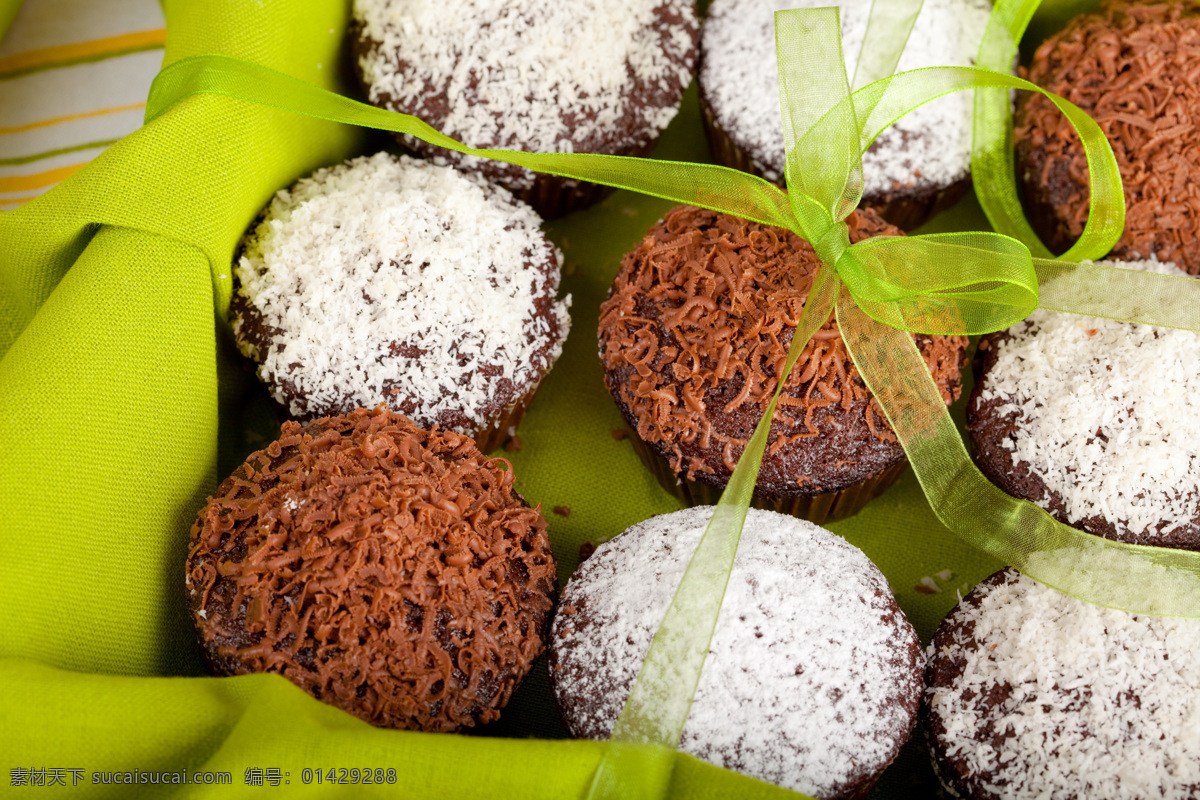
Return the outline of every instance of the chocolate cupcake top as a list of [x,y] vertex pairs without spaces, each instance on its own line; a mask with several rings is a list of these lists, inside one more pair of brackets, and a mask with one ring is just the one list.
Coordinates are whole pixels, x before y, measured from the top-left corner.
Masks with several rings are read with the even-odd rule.
[[1034,798],[1132,800],[1147,798],[1200,799],[1200,621],[1134,615],[1085,603],[1023,576],[1010,567],[979,584],[942,622],[928,650],[926,699],[936,766],[943,780],[958,796],[979,800]]
[[[702,33],[700,87],[722,130],[752,155],[766,179],[782,182],[786,157],[782,130],[773,15],[776,10],[829,6],[828,0],[713,0]],[[971,93],[959,92],[923,105],[884,131],[863,156],[865,195],[869,200],[902,188],[948,187],[969,175],[972,123]],[[918,17],[896,71],[939,66],[972,66],[992,7],[988,0],[927,0]],[[839,3],[847,77],[852,80],[868,21],[872,0],[843,0]]]
[[443,732],[494,720],[543,648],[557,582],[544,519],[512,490],[512,469],[501,459],[486,459],[469,438],[450,432],[426,432],[398,414],[360,409],[345,417],[323,418],[304,426],[287,421],[280,439],[254,454],[218,487],[192,528],[186,575],[189,604],[206,657],[217,673],[278,672],[316,697],[376,725]]
[[[682,736],[680,749],[704,760],[823,799],[862,796],[908,738],[915,721],[921,688],[920,646],[916,634],[896,604],[882,574],[857,548],[811,523],[772,512],[750,509],[709,651]],[[576,737],[608,737],[690,558],[714,510],[706,505],[652,518],[600,546],[579,568],[565,588],[551,634],[551,682],[565,722]]]
[[[652,142],[677,112],[684,88],[690,83],[697,50],[698,25],[692,0],[530,0],[486,3],[475,0],[355,0],[354,13],[358,29],[358,64],[372,104],[416,115],[449,136],[471,146],[541,152],[617,153]],[[412,142],[416,148],[465,164],[516,190],[531,187],[534,174],[523,168],[461,156]]]
[[[1125,230],[1111,255],[1130,260],[1150,258],[1173,262],[1192,274],[1200,273],[1200,198],[1195,179],[1200,157],[1200,84],[1193,79],[1200,68],[1200,7],[1193,2],[1138,3],[1121,0],[1102,4],[1094,12],[1077,17],[1038,48],[1026,77],[1031,81],[1076,103],[1100,125],[1113,149],[1123,182],[1127,209]],[[1089,186],[1084,150],[1066,118],[1042,95],[1025,94],[1018,103],[1015,125],[1018,161],[1035,208],[1031,217],[1052,248],[1064,249],[1080,236],[1088,216]]]
[[381,153],[319,171],[278,193],[244,241],[235,270],[238,286],[232,308],[234,330],[241,350],[260,364],[259,374],[277,400],[295,417],[308,418],[384,403],[426,427],[436,425],[474,435],[535,387],[559,355],[569,326],[566,301],[556,301],[561,256],[540,231],[537,215],[502,189],[429,162]]
[[[1006,491],[1037,503],[1062,522],[1100,536],[1133,543],[1200,549],[1200,352],[1200,333],[1038,310],[1025,321],[983,340],[984,366],[968,407],[968,427],[982,471]],[[1105,263],[1165,274],[1183,274],[1172,265],[1150,261]]]
[[[607,300],[601,306],[599,338],[609,391],[638,435],[690,479],[722,486],[728,479],[774,391],[819,261],[812,247],[792,232],[689,206],[672,209],[624,259]],[[845,349],[832,316],[807,346],[790,375],[772,424],[757,490],[770,497],[838,491],[899,462],[904,453]],[[947,404],[957,397],[967,337],[917,336],[917,344]],[[869,211],[859,209],[848,218],[851,243],[875,235],[903,235]]]

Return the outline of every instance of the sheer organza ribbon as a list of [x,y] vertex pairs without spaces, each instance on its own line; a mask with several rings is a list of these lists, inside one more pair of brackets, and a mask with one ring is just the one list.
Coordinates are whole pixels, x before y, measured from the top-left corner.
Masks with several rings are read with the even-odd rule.
[[[1050,585],[1090,602],[1135,612],[1200,618],[1200,554],[1111,542],[1058,523],[1032,503],[1013,499],[989,483],[973,465],[910,334],[978,334],[1004,329],[1038,307],[1200,331],[1200,281],[1076,263],[1066,259],[1100,258],[1112,248],[1124,225],[1123,193],[1115,160],[1100,128],[1075,105],[1005,72],[1036,1],[999,0],[978,62],[1005,69],[933,68],[892,75],[920,1],[876,3],[854,79],[865,86],[852,93],[845,75],[837,9],[778,12],[776,38],[787,161],[788,192],[748,174],[716,166],[586,154],[536,154],[465,147],[416,118],[361,104],[256,64],[222,56],[199,56],[179,61],[159,74],[148,99],[147,122],[193,93],[217,94],[343,123],[407,134],[456,151],[696,205],[792,230],[813,244],[823,263],[798,323],[774,396],[748,445],[674,596],[613,732],[612,745],[593,782],[592,797],[652,796],[667,781],[669,760],[625,757],[639,750],[628,743],[677,747],[714,629],[759,468],[779,391],[810,337],[834,313],[854,363],[893,427],[938,518],[966,542]],[[908,111],[946,93],[977,89],[974,177],[982,204],[1003,234],[979,232],[871,239],[850,246],[845,219],[862,198],[862,154],[880,132]],[[1050,258],[1021,215],[1012,176],[1008,98],[1012,88],[1042,92],[1068,117],[1085,147],[1091,178],[1091,212],[1083,236],[1060,261]],[[229,298],[227,254],[210,254],[217,298]]]

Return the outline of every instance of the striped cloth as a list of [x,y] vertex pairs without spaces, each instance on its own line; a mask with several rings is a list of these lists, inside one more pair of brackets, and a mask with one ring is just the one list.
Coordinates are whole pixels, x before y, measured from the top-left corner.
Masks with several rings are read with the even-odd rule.
[[117,140],[141,126],[149,86],[161,66],[166,35],[162,10],[157,0],[25,0],[11,27],[0,42],[0,210],[9,210],[41,194],[84,165]]

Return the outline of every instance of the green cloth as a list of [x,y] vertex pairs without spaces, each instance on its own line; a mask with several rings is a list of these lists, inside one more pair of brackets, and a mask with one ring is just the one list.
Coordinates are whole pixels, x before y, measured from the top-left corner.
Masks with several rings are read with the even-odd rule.
[[[72,796],[133,797],[129,786],[92,784],[92,773],[131,770],[229,770],[234,786],[140,786],[144,796],[223,797],[272,791],[244,785],[245,770],[279,768],[289,775],[288,797],[301,788],[303,768],[397,768],[397,783],[379,793],[391,796],[582,796],[606,744],[568,741],[550,701],[543,660],[498,724],[469,737],[376,730],[306,696],[279,677],[202,678],[202,666],[183,604],[183,560],[190,523],[217,480],[278,431],[270,402],[233,353],[223,316],[231,288],[229,264],[238,238],[273,193],[316,167],[388,145],[357,130],[220,97],[197,96],[175,106],[47,195],[0,218],[0,573],[0,666],[7,692],[0,704],[0,746],[6,770],[83,769],[84,777]],[[547,226],[568,259],[563,291],[573,294],[573,333],[519,430],[522,448],[511,455],[520,492],[546,510],[569,506],[570,516],[547,513],[562,582],[575,568],[582,543],[602,540],[651,515],[680,507],[640,465],[628,442],[612,438],[622,421],[603,386],[594,336],[598,311],[621,257],[668,207],[664,201],[618,192],[598,207]],[[344,33],[350,4],[292,0],[259,3],[167,1],[167,64],[203,52],[246,57],[324,87],[346,90]],[[1000,566],[965,549],[934,517],[911,473],[859,515],[832,526],[880,565],[924,640],[963,591]],[[679,755],[647,751],[646,764],[673,761],[670,797],[783,796],[781,791]],[[693,89],[655,156],[708,161]],[[879,796],[906,797],[933,784],[919,733],[876,790]],[[978,229],[987,225],[969,200],[935,226]],[[314,783],[307,791],[324,796],[333,790]],[[362,786],[340,790],[361,797]]]

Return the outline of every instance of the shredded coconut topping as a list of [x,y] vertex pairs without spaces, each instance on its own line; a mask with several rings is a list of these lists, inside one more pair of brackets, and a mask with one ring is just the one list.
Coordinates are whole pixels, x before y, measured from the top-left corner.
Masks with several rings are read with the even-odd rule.
[[[683,90],[691,81],[698,25],[692,0],[540,0],[512,3],[505,0],[355,0],[354,13],[366,44],[358,61],[372,103],[416,114],[448,135],[471,146],[542,152],[612,152],[651,141],[676,114]],[[519,189],[532,184],[532,173],[523,171]],[[456,163],[465,157],[441,152]]]
[[[848,79],[852,79],[868,21],[872,0],[713,0],[702,34],[701,88],[723,130],[754,157],[767,179],[778,182],[784,177],[785,157],[778,84],[773,13],[778,10],[836,5],[840,10],[844,52]],[[946,187],[969,174],[972,124],[972,92],[955,92],[918,108],[884,131],[863,157],[865,196],[885,195],[900,187]],[[896,71],[939,66],[972,66],[991,11],[989,0],[925,0]]]
[[973,798],[1104,798],[1110,800],[1200,797],[1200,621],[1134,615],[1085,603],[1010,570],[1006,570],[981,585],[946,618],[929,649],[931,685],[926,691],[939,769]]
[[[679,748],[703,760],[818,797],[843,797],[870,781],[890,763],[911,731],[920,690],[919,647],[914,630],[897,607],[882,574],[858,549],[810,522],[751,508],[707,657]],[[607,738],[692,554],[712,514],[713,507],[696,507],[647,520],[599,547],[577,571],[566,588],[552,630],[552,682],[566,722],[576,736]]]
[[[1053,492],[1061,496],[1070,525],[1098,516],[1148,542],[1180,527],[1195,525],[1200,513],[1197,480],[1200,469],[1200,333],[1039,310],[995,340],[996,362],[986,371],[980,395],[983,403],[997,398],[1005,403],[995,408],[997,416],[1014,415],[1015,429],[1005,444],[1016,463],[1024,462],[1046,485],[1044,496],[1029,498],[1049,509]],[[1165,274],[1182,274],[1172,265],[1153,261],[1101,263]]]
[[260,376],[294,416],[312,417],[385,403],[427,428],[435,424],[474,435],[492,416],[530,391],[559,356],[569,325],[569,300],[555,301],[562,256],[542,236],[537,215],[502,189],[427,162],[381,153],[317,172],[276,195],[262,221],[248,237],[235,271],[240,284],[234,327],[243,351],[260,363]]

